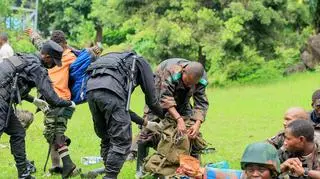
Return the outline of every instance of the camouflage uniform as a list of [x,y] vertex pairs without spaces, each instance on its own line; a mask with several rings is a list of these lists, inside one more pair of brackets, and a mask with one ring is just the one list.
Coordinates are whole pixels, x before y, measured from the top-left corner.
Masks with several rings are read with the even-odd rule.
[[268,139],[267,138],[267,142],[273,145],[277,150],[281,148],[282,147],[284,143],[285,137],[284,131],[280,131],[278,134]]
[[[195,85],[190,88],[186,88],[183,83],[182,78],[182,70],[191,62],[184,59],[174,58],[166,60],[159,64],[156,70],[155,75],[156,95],[160,100],[160,104],[165,108],[170,108],[174,106],[180,115],[184,117],[186,124],[186,128],[191,127],[191,125],[187,126],[188,124],[192,123],[193,125],[196,120],[204,121],[207,111],[209,103],[206,96],[205,89],[207,85],[207,78],[205,73],[197,85]],[[143,129],[140,135],[139,144],[143,143],[150,147],[157,148],[158,143],[162,141],[160,135],[151,132]],[[160,121],[158,117],[153,114],[146,106],[144,116],[147,120],[152,121]],[[165,126],[166,129],[176,129],[176,122],[171,118],[169,113],[167,113],[165,119],[161,121],[167,123],[171,123],[172,127]],[[202,143],[197,141],[199,140],[203,141],[200,134],[196,139],[190,141],[191,147],[193,149],[196,149],[191,144]],[[197,157],[196,151],[192,149],[191,153],[193,156]],[[190,99],[192,96],[194,104],[191,106]],[[197,151],[202,150],[203,145],[200,149],[197,147]],[[173,135],[176,131],[170,131]]]
[[[303,168],[307,168],[310,170],[320,170],[320,166],[319,164],[320,160],[319,155],[320,149],[317,143],[314,148],[314,149],[312,153],[306,156],[301,156],[300,154],[292,152],[287,151],[284,147],[281,147],[281,148],[278,152],[280,160],[281,164],[290,158],[300,158],[298,159],[302,162],[302,166]],[[303,177],[298,177],[293,174],[289,172],[288,174],[291,179],[294,178],[305,178]],[[281,174],[285,177],[286,174]]]
[[[205,88],[208,82],[207,81],[206,73],[205,72],[198,84],[190,88],[185,88],[182,79],[182,71],[184,67],[188,65],[189,61],[182,59],[174,58],[163,61],[156,69],[155,76],[156,94],[160,100],[161,105],[165,108],[169,108],[175,106],[177,110],[181,116],[189,117],[193,120],[200,120],[203,122],[205,118],[209,104],[205,92]],[[155,121],[160,122],[160,120],[157,116],[153,114],[151,110],[146,106],[144,112],[144,118],[150,121]],[[147,136],[149,136],[147,131],[143,130],[141,136],[143,141]],[[193,107],[190,103],[190,98],[193,97],[194,103]],[[167,101],[162,99],[172,99],[169,104]],[[170,116],[167,112],[166,118],[170,118]],[[153,144],[157,144],[159,142],[153,142]]]

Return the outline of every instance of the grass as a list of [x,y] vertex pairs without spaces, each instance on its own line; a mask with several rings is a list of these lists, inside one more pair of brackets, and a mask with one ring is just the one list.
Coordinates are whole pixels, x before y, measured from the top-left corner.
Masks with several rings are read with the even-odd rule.
[[[320,82],[319,77],[319,73],[305,73],[291,76],[272,83],[257,85],[252,85],[229,88],[208,89],[207,92],[210,104],[206,121],[202,126],[201,130],[205,138],[218,151],[203,156],[203,163],[215,162],[226,160],[230,163],[232,168],[240,169],[239,162],[243,151],[246,145],[255,141],[262,141],[276,134],[282,127],[282,118],[285,111],[288,107],[295,106],[300,106],[310,110],[311,108],[311,95],[319,86]],[[69,121],[67,134],[72,140],[70,151],[72,157],[75,163],[85,171],[95,168],[101,167],[102,163],[89,166],[82,165],[80,160],[82,156],[99,156],[99,140],[93,130],[93,125],[87,104],[78,106],[72,119]],[[38,113],[34,122],[27,132],[26,142],[28,158],[35,160],[38,170],[35,176],[42,179],[44,174],[42,170],[45,159],[48,146],[42,135],[43,127],[43,118],[42,114]],[[0,148],[0,178],[16,178],[16,170],[14,166],[14,161],[9,148]],[[140,90],[133,94],[131,108],[140,114],[142,114],[144,102],[144,97]],[[120,179],[129,179],[134,178],[135,168],[135,162],[126,162],[119,176]],[[8,145],[9,137],[4,133],[0,140],[0,144]],[[35,112],[35,108],[30,104],[24,103],[20,108],[27,109]],[[137,127],[133,123],[134,133],[137,133]],[[53,178],[61,178],[59,177],[50,177]]]

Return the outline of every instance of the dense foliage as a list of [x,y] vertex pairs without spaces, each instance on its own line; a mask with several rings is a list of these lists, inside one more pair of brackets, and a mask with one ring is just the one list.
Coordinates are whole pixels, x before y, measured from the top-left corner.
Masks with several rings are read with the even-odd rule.
[[[308,38],[319,30],[320,0],[193,0],[73,0],[40,0],[39,15],[39,29],[45,35],[49,35],[52,29],[62,29],[68,36],[69,42],[75,46],[80,47],[88,46],[92,41],[101,41],[107,51],[134,49],[148,59],[152,64],[156,64],[168,58],[179,57],[198,61],[205,65],[208,72],[211,84],[222,85],[232,82],[244,83],[254,81],[263,81],[280,77],[286,67],[300,60],[300,51],[304,46]],[[3,9],[1,13],[7,13]],[[9,0],[0,1],[4,3]]]

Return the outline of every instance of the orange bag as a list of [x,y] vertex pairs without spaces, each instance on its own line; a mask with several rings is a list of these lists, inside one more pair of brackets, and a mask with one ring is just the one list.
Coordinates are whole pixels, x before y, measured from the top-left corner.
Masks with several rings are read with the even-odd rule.
[[180,166],[176,171],[177,174],[185,175],[188,176],[193,177],[197,179],[199,178],[200,179],[202,178],[205,172],[205,169],[200,167],[200,161],[197,159],[191,156],[182,154],[179,157],[180,162]]

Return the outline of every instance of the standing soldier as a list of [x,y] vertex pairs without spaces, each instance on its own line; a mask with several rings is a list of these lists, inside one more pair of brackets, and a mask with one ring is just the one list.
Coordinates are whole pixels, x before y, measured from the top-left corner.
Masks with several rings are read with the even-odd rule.
[[66,107],[73,106],[72,102],[59,98],[52,88],[50,79],[48,77],[46,68],[52,68],[57,65],[61,66],[62,47],[50,40],[42,44],[41,54],[32,55],[19,53],[15,56],[5,59],[0,66],[0,78],[1,82],[0,91],[0,108],[1,106],[0,115],[0,136],[4,132],[10,136],[10,140],[11,150],[15,160],[19,178],[24,179],[34,178],[30,175],[26,162],[25,143],[25,131],[13,111],[13,104],[19,103],[22,98],[30,102],[35,101],[28,94],[33,87],[36,87],[38,91],[51,106],[60,107]]
[[[178,58],[174,58],[163,61],[157,68],[155,74],[156,95],[162,105],[167,111],[165,120],[160,120],[153,112],[146,107],[145,118],[150,121],[160,121],[165,124],[164,128],[170,131],[166,131],[172,134],[177,133],[177,136],[188,136],[191,140],[192,145],[191,148],[191,155],[198,158],[198,154],[205,146],[199,146],[195,145],[205,141],[203,141],[199,132],[200,127],[205,118],[209,104],[207,99],[205,90],[208,83],[205,71],[203,67],[200,63]],[[141,174],[141,169],[143,160],[147,155],[147,147],[151,147],[156,148],[161,138],[153,132],[143,129],[141,133],[138,143],[137,174],[138,178]],[[193,106],[190,102],[191,97],[193,97]],[[177,159],[173,157],[171,161],[177,161]],[[167,155],[167,153],[163,151],[162,155]]]
[[[45,126],[44,135],[48,143],[49,143],[52,163],[52,168],[48,171],[53,174],[55,173],[62,174],[62,178],[66,178],[72,175],[79,174],[80,170],[76,169],[76,166],[71,159],[69,152],[68,147],[71,141],[65,134],[67,127],[68,120],[72,117],[74,111],[69,108],[61,107],[52,107],[45,115],[45,120],[44,124]],[[49,76],[53,83],[53,88],[60,98],[67,100],[71,100],[71,93],[69,87],[69,72],[70,64],[75,61],[76,57],[73,52],[69,48],[63,32],[59,30],[52,31],[51,40],[59,44],[63,49],[61,60],[62,64],[60,67],[55,67],[48,70]],[[43,44],[43,40],[38,33],[34,32],[29,28],[26,32],[31,38],[33,44],[40,50]],[[60,158],[62,160],[63,166],[61,168],[60,162]]]
[[115,179],[119,173],[125,160],[130,148],[132,135],[131,126],[131,120],[128,105],[131,93],[132,93],[136,86],[140,85],[145,95],[145,102],[155,114],[163,117],[163,111],[158,102],[155,96],[155,92],[153,74],[150,65],[141,57],[132,52],[125,52],[121,53],[109,53],[99,58],[88,67],[89,77],[87,84],[87,96],[88,102],[93,119],[95,132],[100,139],[101,137],[101,155],[103,158],[106,169],[105,179]]

